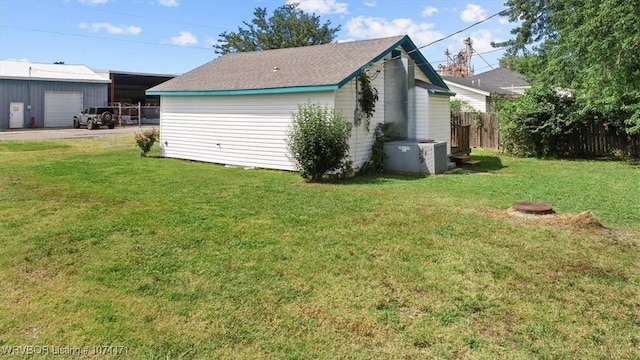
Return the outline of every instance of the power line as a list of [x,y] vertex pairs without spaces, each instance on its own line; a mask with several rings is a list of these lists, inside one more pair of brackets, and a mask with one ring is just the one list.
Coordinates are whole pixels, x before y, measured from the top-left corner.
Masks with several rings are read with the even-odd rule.
[[[500,48],[498,48],[480,53],[475,52],[476,55],[483,55],[499,51],[503,51],[507,48],[502,47]],[[449,60],[444,59],[446,60],[434,61],[429,61],[430,64],[438,64],[445,63]]]
[[183,48],[188,48],[204,50],[213,50],[213,47],[207,47],[188,45],[181,45],[166,43],[159,43],[148,41],[139,40],[123,39],[103,36],[82,34],[73,33],[69,33],[47,30],[20,27],[4,25],[0,25],[0,27],[5,28],[25,31],[29,31],[52,34],[68,36],[87,38],[99,39],[123,42],[143,44],[150,45],[163,46]]
[[476,52],[476,56],[477,55],[490,67],[491,67],[492,70],[493,68],[493,66],[487,62],[481,54]]
[[476,69],[476,71],[485,69],[490,68],[494,69],[493,68],[493,67],[499,65],[499,63],[496,63],[492,64],[488,64],[488,66],[485,66],[478,69]]
[[462,29],[448,35],[444,37],[433,41],[425,45],[418,47],[414,50],[411,52],[419,50],[432,45],[439,42],[447,39],[453,36],[463,32],[469,29],[485,22],[493,18],[504,13],[510,9],[506,9],[498,12],[488,17],[468,26]]
[[225,30],[225,28],[217,26],[213,26],[200,24],[167,19],[152,17],[134,14],[128,13],[109,10],[99,10],[100,12],[109,13],[143,19],[152,20],[164,23],[168,22],[178,24],[198,27],[212,29],[218,29]]

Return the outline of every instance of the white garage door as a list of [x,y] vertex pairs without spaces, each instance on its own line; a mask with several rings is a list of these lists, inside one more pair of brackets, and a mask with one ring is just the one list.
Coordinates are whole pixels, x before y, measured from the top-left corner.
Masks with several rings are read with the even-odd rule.
[[45,91],[45,98],[44,127],[68,127],[73,126],[73,116],[82,111],[83,99],[82,92],[70,91]]

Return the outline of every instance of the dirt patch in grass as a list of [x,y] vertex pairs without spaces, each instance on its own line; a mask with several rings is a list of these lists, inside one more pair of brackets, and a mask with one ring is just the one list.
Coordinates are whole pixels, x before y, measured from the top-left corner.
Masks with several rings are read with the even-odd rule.
[[537,223],[569,228],[576,234],[596,233],[614,241],[613,245],[619,245],[621,240],[625,244],[634,247],[640,247],[640,241],[634,239],[634,235],[630,232],[618,231],[607,227],[601,223],[591,211],[587,211],[576,214],[554,214],[538,215],[521,213],[510,207],[508,210],[490,209],[485,209],[481,210],[484,214],[494,218],[497,218],[528,223]]
[[591,211],[582,212],[576,215],[574,214],[556,214],[558,213],[540,215],[523,213],[516,211],[511,207],[506,210],[494,209],[487,208],[480,210],[487,215],[496,218],[518,220],[528,222],[538,222],[564,226],[571,226],[584,228],[603,229],[607,228],[602,224],[600,222]]
[[596,217],[591,211],[587,211],[574,215],[569,214],[567,215],[561,215],[554,217],[552,222],[560,225],[571,226],[579,228],[594,229],[605,230],[607,229]]

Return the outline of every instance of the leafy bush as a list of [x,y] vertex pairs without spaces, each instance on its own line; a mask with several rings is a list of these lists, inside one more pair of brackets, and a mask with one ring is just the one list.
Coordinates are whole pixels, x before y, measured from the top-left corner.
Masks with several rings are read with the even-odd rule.
[[134,134],[137,145],[141,148],[141,156],[147,156],[153,145],[159,138],[159,131],[155,128],[152,128],[139,131]]
[[505,101],[495,110],[500,122],[501,146],[509,154],[528,157],[566,156],[566,147],[562,146],[567,136],[572,134],[581,127],[580,118],[576,115],[574,102],[570,99],[559,96],[557,92],[552,89],[535,86],[526,91],[524,95],[512,101]]
[[385,156],[384,151],[384,143],[395,140],[396,138],[396,132],[393,123],[379,123],[376,127],[374,133],[374,142],[371,149],[371,154],[368,160],[365,162],[360,170],[360,173],[366,174],[383,172]]
[[349,138],[343,115],[319,104],[308,103],[298,106],[298,112],[292,115],[293,122],[288,132],[287,144],[291,159],[300,171],[302,177],[311,181],[320,181],[325,174],[344,168],[347,162],[349,146],[348,142]]

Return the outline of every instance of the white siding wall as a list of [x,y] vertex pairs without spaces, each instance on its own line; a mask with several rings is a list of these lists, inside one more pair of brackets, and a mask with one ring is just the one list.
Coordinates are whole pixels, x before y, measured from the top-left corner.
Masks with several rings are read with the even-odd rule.
[[[377,125],[384,122],[384,70],[382,62],[378,62],[371,68],[374,70],[368,74],[372,77],[375,70],[380,70],[375,79],[371,83],[372,87],[377,88],[379,98],[375,105],[375,110],[374,115],[370,121],[369,133],[366,130],[363,123],[358,126],[353,126],[351,132],[350,145],[350,158],[353,163],[354,170],[360,168],[369,158],[374,137],[372,136]],[[352,80],[336,92],[335,104],[336,108],[342,110],[346,120],[353,123],[354,117],[354,111],[356,107],[356,81]]]
[[415,79],[421,80],[425,82],[430,84],[432,83],[428,78],[420,69],[416,64],[415,71]]
[[451,154],[451,141],[450,110],[450,101],[448,96],[439,96],[429,95],[427,102],[427,138],[435,140],[440,142],[445,141],[447,142],[447,153]]
[[334,107],[334,91],[329,92],[234,96],[162,96],[161,102],[160,143],[162,156],[224,164],[290,170],[295,170],[287,155],[286,132],[290,125],[292,114],[297,111],[297,105],[311,101]]
[[486,96],[454,85],[455,84],[448,83],[448,86],[452,92],[456,93],[456,96],[451,99],[463,100],[467,102],[475,109],[482,112],[487,112]]
[[428,94],[426,90],[417,86],[415,89],[416,121],[416,140],[425,140],[429,139],[427,126],[428,124]]

